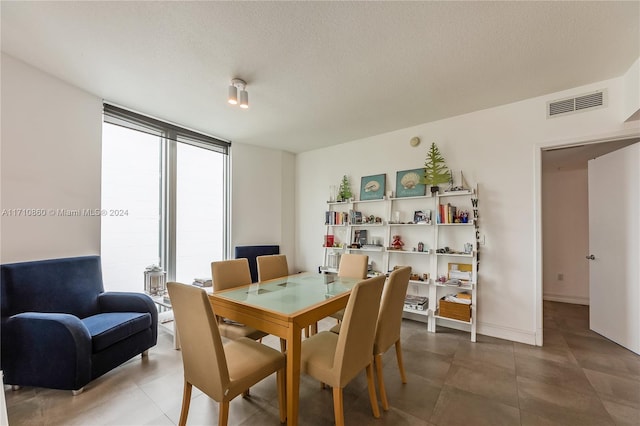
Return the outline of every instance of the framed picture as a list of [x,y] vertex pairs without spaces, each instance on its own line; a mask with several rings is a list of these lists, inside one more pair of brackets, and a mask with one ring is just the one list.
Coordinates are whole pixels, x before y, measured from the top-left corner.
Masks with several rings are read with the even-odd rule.
[[367,176],[361,178],[360,196],[360,200],[370,200],[383,199],[384,197],[386,181],[386,174],[378,174],[380,175]]
[[414,218],[413,222],[416,224],[430,224],[430,218],[431,214],[430,210],[420,210],[414,212]]
[[422,168],[402,171],[397,171],[396,182],[396,197],[403,197],[424,196],[426,193],[426,185],[419,182],[424,176],[424,169]]

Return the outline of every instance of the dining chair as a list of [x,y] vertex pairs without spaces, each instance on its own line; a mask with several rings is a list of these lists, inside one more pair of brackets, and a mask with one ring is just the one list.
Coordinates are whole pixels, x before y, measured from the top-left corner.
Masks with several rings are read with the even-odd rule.
[[384,275],[361,281],[354,286],[348,300],[342,325],[342,331],[338,334],[327,331],[320,332],[303,341],[301,345],[301,371],[313,377],[323,383],[333,387],[333,398],[335,422],[337,426],[344,426],[343,388],[360,372],[365,368],[370,400],[374,417],[380,417],[373,376],[373,342],[375,333],[377,314],[380,304],[380,299],[385,279]]
[[277,278],[288,276],[289,273],[286,255],[265,255],[256,257],[258,276],[258,281],[264,281]]
[[187,420],[193,385],[219,404],[219,425],[228,425],[229,405],[231,400],[275,372],[277,384],[280,421],[284,422],[286,418],[285,383],[286,356],[280,352],[248,338],[240,338],[223,345],[214,313],[205,291],[201,288],[170,281],[167,286],[172,303],[175,323],[179,331],[184,371],[184,383],[182,404],[179,425],[184,426]]
[[[225,290],[245,285],[250,285],[252,282],[248,260],[244,258],[215,261],[211,263],[213,287],[214,292]],[[218,317],[218,322],[220,334],[226,338],[234,340],[242,337],[246,337],[259,341],[269,334],[248,326],[220,317]],[[282,352],[286,351],[286,340],[281,338],[280,343]]]
[[[368,266],[368,255],[356,254],[349,253],[341,256],[340,262],[337,275],[340,277],[345,277],[363,279],[367,278]],[[344,315],[344,310],[341,310],[329,316],[340,322]]]
[[[211,263],[213,287],[214,292],[225,290],[245,285],[250,285],[252,282],[247,258],[241,258],[219,261],[215,261]],[[248,326],[231,321],[218,316],[218,324],[221,336],[234,340],[243,337],[247,337],[257,341],[269,334]]]
[[[393,271],[384,287],[379,310],[373,347],[374,361],[382,406],[386,412],[389,408],[383,376],[382,355],[395,345],[397,363],[403,385],[407,383],[401,348],[401,327],[404,303],[412,268],[406,265]],[[340,333],[341,324],[332,327],[331,332]]]

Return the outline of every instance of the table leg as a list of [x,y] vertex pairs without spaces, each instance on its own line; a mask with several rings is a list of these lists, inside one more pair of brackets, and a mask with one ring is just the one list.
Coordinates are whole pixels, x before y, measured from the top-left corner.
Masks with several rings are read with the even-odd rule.
[[290,323],[287,338],[287,360],[286,373],[287,425],[294,426],[298,424],[299,393],[300,381],[301,343],[301,327],[294,323]]

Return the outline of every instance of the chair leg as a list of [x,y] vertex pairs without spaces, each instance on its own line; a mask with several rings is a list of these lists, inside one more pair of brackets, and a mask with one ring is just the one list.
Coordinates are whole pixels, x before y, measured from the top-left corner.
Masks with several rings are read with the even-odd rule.
[[72,395],[75,396],[79,395],[83,392],[84,388],[85,387],[81,387],[81,388],[76,390],[72,390]]
[[228,422],[229,408],[229,401],[223,401],[219,403],[219,418],[218,425],[221,426],[227,426]]
[[192,384],[185,379],[184,381],[183,396],[181,412],[179,422],[179,426],[185,426],[187,420],[190,404],[191,395],[192,389]]
[[312,327],[308,326],[304,328],[304,337],[306,338],[310,337],[311,333],[311,328]]
[[404,367],[400,340],[398,340],[395,344],[397,362],[403,384],[407,384],[407,380]]
[[375,418],[380,418],[380,413],[378,405],[377,400],[374,382],[373,375],[373,362],[366,367],[366,371],[368,387],[370,400],[373,414]]
[[242,394],[245,398],[250,396],[250,388],[247,388]]
[[383,411],[388,411],[389,407],[384,383],[382,363],[382,355],[377,353],[374,357],[374,362],[376,369],[376,373],[378,381],[378,386],[380,393],[380,398],[382,405]]
[[280,338],[280,344],[281,352],[284,353],[286,352],[286,339]]
[[20,390],[21,386],[20,388],[20,385],[11,385],[11,389],[12,391],[16,391]]
[[146,350],[142,352],[141,355],[142,358],[148,357],[149,351],[150,350]]
[[334,408],[335,426],[344,426],[344,418],[343,395],[342,388],[337,386],[333,388],[333,396]]
[[285,369],[276,371],[276,375],[278,392],[279,412],[280,418],[280,422],[283,423],[286,421],[286,380]]

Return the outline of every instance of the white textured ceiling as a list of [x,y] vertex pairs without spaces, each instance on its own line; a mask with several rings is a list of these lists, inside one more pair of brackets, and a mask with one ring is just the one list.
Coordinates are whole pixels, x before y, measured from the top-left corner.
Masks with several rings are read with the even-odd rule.
[[[2,51],[112,102],[229,140],[298,152],[302,152],[620,76],[640,55],[640,2],[141,2],[1,2]],[[247,80],[251,108],[245,111],[226,103],[227,84],[233,76]]]

